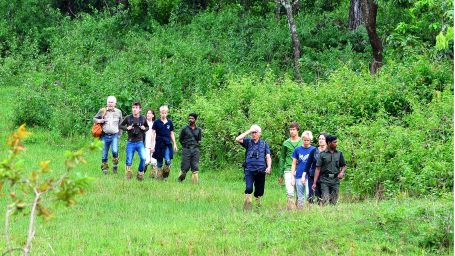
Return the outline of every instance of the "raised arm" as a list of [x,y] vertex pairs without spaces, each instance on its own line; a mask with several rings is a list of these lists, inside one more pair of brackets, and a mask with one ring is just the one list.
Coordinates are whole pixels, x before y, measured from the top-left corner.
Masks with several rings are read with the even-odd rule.
[[241,144],[243,143],[243,139],[248,135],[251,133],[251,129],[248,130],[236,137],[235,141],[236,139],[236,143],[237,142]]

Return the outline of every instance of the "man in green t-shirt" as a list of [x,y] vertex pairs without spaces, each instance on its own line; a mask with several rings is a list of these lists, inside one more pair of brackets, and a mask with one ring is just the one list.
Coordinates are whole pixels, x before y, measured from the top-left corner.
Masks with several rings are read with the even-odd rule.
[[295,208],[295,190],[294,186],[295,181],[292,175],[291,169],[292,163],[292,155],[295,149],[296,148],[302,145],[302,141],[299,137],[299,130],[300,128],[298,122],[292,122],[289,127],[290,138],[283,142],[283,144],[280,153],[279,161],[280,165],[280,169],[283,173],[286,189],[287,198],[286,207],[289,211]]

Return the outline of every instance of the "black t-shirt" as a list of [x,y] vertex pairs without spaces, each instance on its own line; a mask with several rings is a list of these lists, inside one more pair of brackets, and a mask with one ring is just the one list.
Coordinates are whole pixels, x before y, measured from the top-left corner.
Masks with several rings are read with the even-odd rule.
[[[149,128],[148,124],[145,117],[143,116],[136,118],[131,115],[128,115],[122,122],[120,126],[121,129],[127,131],[128,135],[128,141],[133,142],[135,142],[144,141],[145,137],[145,133]],[[134,129],[128,130],[127,129],[128,125],[129,126],[132,125]],[[145,128],[145,130],[139,129],[142,124]]]
[[194,129],[187,125],[181,131],[179,136],[179,140],[182,146],[188,148],[199,147],[199,142],[201,141],[201,137],[202,131],[198,126]]

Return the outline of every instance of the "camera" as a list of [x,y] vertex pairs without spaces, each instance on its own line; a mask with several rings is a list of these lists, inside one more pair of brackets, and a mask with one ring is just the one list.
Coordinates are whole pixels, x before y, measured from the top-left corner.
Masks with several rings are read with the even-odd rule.
[[132,132],[134,135],[138,135],[140,132],[140,127],[138,123],[133,123],[132,126],[133,127]]
[[258,151],[253,151],[251,155],[251,158],[255,158],[258,159],[259,158],[259,154]]

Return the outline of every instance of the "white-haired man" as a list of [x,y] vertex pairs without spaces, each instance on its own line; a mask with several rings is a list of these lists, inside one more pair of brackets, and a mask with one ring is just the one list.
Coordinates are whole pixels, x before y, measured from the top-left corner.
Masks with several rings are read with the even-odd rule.
[[107,99],[107,106],[100,109],[93,119],[94,122],[103,124],[102,127],[103,132],[101,138],[104,144],[102,154],[102,163],[101,168],[103,173],[107,174],[109,169],[108,162],[108,152],[111,147],[112,155],[113,173],[117,173],[118,167],[118,139],[120,130],[119,127],[122,120],[122,111],[116,108],[116,97],[110,95]]
[[[265,179],[266,174],[270,174],[272,161],[271,158],[269,145],[264,140],[260,139],[261,133],[261,128],[257,125],[253,124],[250,129],[236,137],[236,141],[242,145],[246,150],[245,161],[243,165],[246,185],[244,201],[244,210],[251,210],[252,206],[252,202],[253,184],[254,186],[254,196],[256,199],[256,203],[259,208],[260,204],[260,198],[264,195]],[[252,138],[244,138],[250,134],[251,134]]]

